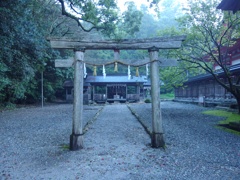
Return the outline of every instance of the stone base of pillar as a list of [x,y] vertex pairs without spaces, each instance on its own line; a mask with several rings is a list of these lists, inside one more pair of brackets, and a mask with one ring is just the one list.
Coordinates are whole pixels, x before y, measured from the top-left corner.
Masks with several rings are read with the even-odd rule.
[[71,151],[75,151],[78,150],[83,149],[83,134],[71,134],[70,137],[70,149]]
[[165,145],[163,133],[154,133],[153,131],[151,138],[151,144],[153,148],[165,148]]

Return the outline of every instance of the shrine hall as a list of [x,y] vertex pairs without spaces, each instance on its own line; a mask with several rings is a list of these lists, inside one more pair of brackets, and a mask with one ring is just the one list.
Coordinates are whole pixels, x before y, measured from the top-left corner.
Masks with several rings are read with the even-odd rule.
[[[91,75],[86,77],[84,81],[84,104],[88,104],[92,102],[97,103],[114,103],[118,102],[122,103],[129,102],[138,102],[145,99],[145,98],[149,97],[151,88],[150,80],[145,76],[131,76],[130,79],[127,75],[117,74],[112,75],[105,76],[95,76]],[[73,80],[66,80],[63,85],[65,89],[66,93],[66,101],[70,102],[73,101]]]

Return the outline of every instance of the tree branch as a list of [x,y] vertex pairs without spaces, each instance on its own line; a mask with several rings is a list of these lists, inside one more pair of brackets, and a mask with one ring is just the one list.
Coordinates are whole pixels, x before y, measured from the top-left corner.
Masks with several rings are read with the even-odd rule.
[[62,15],[64,15],[76,21],[78,25],[83,31],[88,32],[92,31],[94,29],[98,30],[103,29],[105,28],[96,27],[98,26],[94,25],[95,24],[89,21],[85,20],[84,21],[92,24],[93,26],[91,28],[87,29],[81,24],[80,20],[84,20],[82,19],[77,17],[67,12],[65,6],[64,0],[57,0],[60,2],[62,9]]

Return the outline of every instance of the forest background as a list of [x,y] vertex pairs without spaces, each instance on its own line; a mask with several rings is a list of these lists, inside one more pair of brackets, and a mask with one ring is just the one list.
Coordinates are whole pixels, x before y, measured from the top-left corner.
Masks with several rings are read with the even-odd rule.
[[[63,69],[54,67],[54,59],[72,57],[74,52],[65,50],[52,50],[46,37],[69,37],[73,38],[94,40],[109,39],[119,39],[126,38],[131,39],[138,38],[149,38],[161,36],[171,36],[184,34],[186,29],[182,28],[182,22],[185,16],[184,10],[182,5],[179,1],[171,0],[152,1],[148,5],[141,5],[139,10],[133,2],[125,3],[126,11],[122,12],[117,6],[114,0],[98,0],[98,7],[87,3],[91,1],[82,1],[78,4],[84,13],[80,25],[73,19],[62,15],[61,0],[4,0],[0,2],[0,40],[1,44],[0,49],[0,106],[13,106],[16,104],[27,104],[40,102],[41,98],[41,74],[43,74],[44,97],[46,101],[54,101],[58,98],[64,98],[64,93],[63,84],[65,80],[73,78],[73,68],[67,68]],[[160,69],[161,89],[162,93],[173,92],[174,87],[182,85],[183,81],[190,77],[203,72],[203,70],[198,68],[190,69],[183,63],[178,67],[171,67]],[[148,57],[148,52],[137,50],[139,51],[121,51],[120,55],[120,59],[129,59],[136,60]],[[112,51],[87,51],[84,58],[97,59],[107,59],[112,60],[114,56]],[[176,53],[169,51],[159,51],[160,57],[168,58],[172,58],[176,57]],[[127,73],[127,67],[123,66],[119,66],[118,73]],[[111,66],[105,68],[107,74],[114,73],[114,68]],[[140,75],[146,75],[145,67],[140,67]],[[94,67],[88,66],[86,71],[91,74]],[[157,8],[156,3],[161,3],[161,9]],[[102,74],[101,68],[98,68],[98,75]]]

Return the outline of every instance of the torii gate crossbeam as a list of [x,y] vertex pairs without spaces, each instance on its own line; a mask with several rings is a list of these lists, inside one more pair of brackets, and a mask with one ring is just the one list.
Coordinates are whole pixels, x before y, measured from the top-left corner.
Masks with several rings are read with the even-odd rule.
[[150,55],[151,69],[151,74],[152,104],[152,122],[153,130],[151,139],[152,147],[156,148],[163,147],[165,144],[163,134],[162,121],[160,103],[160,89],[159,72],[158,53],[159,49],[176,49],[181,47],[181,43],[185,40],[185,36],[175,36],[177,37],[165,38],[143,39],[131,40],[109,41],[111,40],[103,41],[84,41],[73,39],[59,39],[53,38],[49,39],[51,44],[51,48],[62,49],[73,49],[75,53],[74,60],[74,93],[73,116],[73,120],[72,133],[70,137],[70,150],[78,150],[83,148],[83,129],[82,125],[83,117],[82,118],[83,110],[83,70],[84,54],[85,50],[103,50],[107,49],[116,50],[122,50],[143,49],[148,50]]
[[144,49],[148,50],[153,48],[160,49],[176,49],[180,48],[182,41],[185,40],[185,36],[175,36],[177,37],[173,37],[165,38],[167,37],[161,38],[141,39],[136,39],[130,40],[126,39],[117,41],[108,40],[102,41],[86,41],[74,39],[55,38],[51,38],[50,40],[51,46],[52,48],[63,49],[74,49],[78,48],[88,50],[115,50],[113,49],[122,50],[129,50]]

